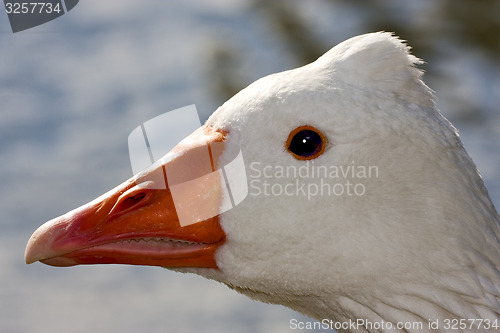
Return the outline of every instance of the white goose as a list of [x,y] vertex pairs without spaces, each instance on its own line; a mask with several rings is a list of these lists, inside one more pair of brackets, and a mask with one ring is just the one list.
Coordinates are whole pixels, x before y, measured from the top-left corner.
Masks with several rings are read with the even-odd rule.
[[[174,208],[171,191],[138,186],[137,178],[133,178],[88,204],[44,224],[31,236],[26,251],[26,263],[39,261],[56,267],[80,264],[115,263],[162,266],[215,279],[252,298],[266,302],[282,304],[317,319],[343,323],[364,319],[366,323],[360,326],[342,326],[339,331],[397,331],[418,332],[429,331],[429,322],[439,324],[433,331],[492,331],[500,322],[500,237],[499,218],[473,162],[464,149],[455,129],[436,109],[432,92],[421,80],[422,73],[413,66],[421,62],[410,54],[407,46],[388,33],[373,33],[352,38],[338,45],[310,65],[260,79],[236,95],[217,110],[201,128],[179,144],[164,160],[163,168],[182,169],[187,180],[197,174],[196,163],[188,163],[206,143],[223,142],[225,149],[220,158],[221,163],[238,148],[242,150],[249,179],[249,196],[235,208],[197,223],[181,226]],[[423,327],[368,326],[367,321],[376,324],[421,322]],[[312,195],[308,185],[313,183],[323,189],[335,190],[335,194]],[[219,184],[211,184],[215,189],[206,193],[209,202],[218,203]],[[310,173],[294,178],[292,171],[305,166]],[[161,163],[148,171],[150,176],[163,171]],[[321,165],[329,169],[322,177],[314,176],[311,171],[321,172]],[[368,166],[376,167],[373,174],[366,174]],[[466,328],[458,319],[468,319]]]

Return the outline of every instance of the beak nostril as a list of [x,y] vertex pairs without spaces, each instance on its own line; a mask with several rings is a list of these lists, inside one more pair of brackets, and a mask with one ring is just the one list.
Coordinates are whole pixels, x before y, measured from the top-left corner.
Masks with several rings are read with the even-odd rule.
[[127,212],[135,209],[143,205],[149,200],[150,194],[144,191],[139,191],[141,192],[130,193],[126,195],[121,197],[111,210],[109,215],[120,215]]
[[125,208],[126,209],[136,205],[138,203],[146,196],[146,194],[142,192],[126,198],[122,203],[123,208]]

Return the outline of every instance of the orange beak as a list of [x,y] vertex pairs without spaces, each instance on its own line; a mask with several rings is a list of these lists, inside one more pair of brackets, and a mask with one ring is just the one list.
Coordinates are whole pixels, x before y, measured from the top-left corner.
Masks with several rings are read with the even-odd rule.
[[[178,214],[179,206],[178,202],[174,203],[172,192],[175,184],[194,179],[214,171],[214,163],[212,159],[208,169],[200,161],[201,156],[214,144],[223,145],[225,134],[214,130],[210,127],[203,126],[181,142],[167,156],[171,156],[166,162],[151,168],[138,177],[132,178],[93,201],[44,224],[33,233],[26,247],[25,259],[28,264],[37,261],[54,266],[69,266],[81,264],[125,264],[170,267],[195,267],[218,268],[214,256],[217,249],[225,240],[225,235],[215,214],[208,218],[200,219],[194,203],[187,197],[183,203],[188,209],[184,209],[183,217],[192,213],[192,223],[180,223]],[[183,186],[179,194],[181,203],[183,193],[192,191],[196,193],[206,192],[202,205],[216,207],[220,204],[220,184],[212,177],[210,181],[194,182],[195,187],[188,190]],[[172,170],[176,171],[175,177],[169,178]],[[217,158],[212,154],[211,159]],[[157,186],[162,182],[163,186]]]

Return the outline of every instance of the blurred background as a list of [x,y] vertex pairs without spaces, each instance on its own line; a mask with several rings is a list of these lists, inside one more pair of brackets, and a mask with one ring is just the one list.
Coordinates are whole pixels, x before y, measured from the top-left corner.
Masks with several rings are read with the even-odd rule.
[[290,332],[289,319],[309,320],[288,309],[252,301],[215,282],[195,276],[170,272],[161,268],[124,266],[95,266],[60,269],[39,264],[25,265],[23,258],[25,245],[32,232],[44,222],[91,200],[132,176],[127,147],[127,136],[136,126],[153,117],[183,106],[195,104],[204,121],[220,105],[238,91],[260,77],[309,63],[336,44],[352,36],[373,31],[392,31],[413,46],[413,53],[426,61],[424,80],[436,93],[440,110],[460,131],[464,144],[480,169],[496,207],[500,205],[500,2],[495,0],[423,0],[417,1],[385,0],[371,1],[349,0],[232,0],[112,1],[82,0],[71,12],[39,27],[13,34],[1,5],[0,18],[0,332],[178,332]]

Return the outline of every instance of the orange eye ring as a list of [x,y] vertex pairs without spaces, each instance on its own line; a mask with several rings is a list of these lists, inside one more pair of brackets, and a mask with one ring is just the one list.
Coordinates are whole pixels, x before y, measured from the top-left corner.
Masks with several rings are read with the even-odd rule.
[[323,133],[314,127],[309,125],[303,125],[291,131],[286,142],[285,146],[288,152],[295,158],[299,160],[309,160],[314,159],[321,155],[324,152],[327,140]]

